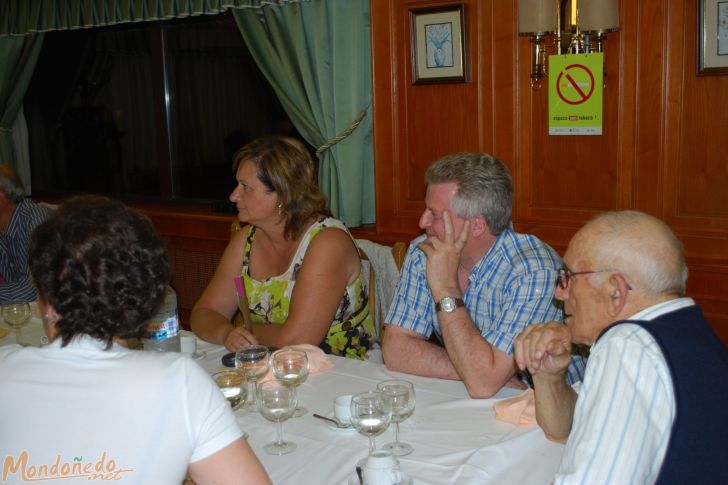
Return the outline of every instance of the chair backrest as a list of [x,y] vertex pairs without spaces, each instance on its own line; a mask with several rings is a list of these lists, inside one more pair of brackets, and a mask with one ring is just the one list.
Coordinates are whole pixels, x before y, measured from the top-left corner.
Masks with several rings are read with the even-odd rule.
[[373,317],[378,338],[381,337],[385,317],[394,296],[395,289],[399,278],[399,273],[406,251],[406,243],[398,242],[392,247],[379,244],[368,240],[358,239],[357,244],[364,263],[363,265],[368,274],[366,279],[369,283],[370,311]]

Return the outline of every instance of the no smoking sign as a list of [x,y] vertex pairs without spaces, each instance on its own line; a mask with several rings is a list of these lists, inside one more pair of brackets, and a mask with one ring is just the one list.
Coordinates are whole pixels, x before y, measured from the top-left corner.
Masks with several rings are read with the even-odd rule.
[[549,57],[549,135],[600,135],[602,131],[602,105],[603,53],[598,53],[584,54],[558,55]]

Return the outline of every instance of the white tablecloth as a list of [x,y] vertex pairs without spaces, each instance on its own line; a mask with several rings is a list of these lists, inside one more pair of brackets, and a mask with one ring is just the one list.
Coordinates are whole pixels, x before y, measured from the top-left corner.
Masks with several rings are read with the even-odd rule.
[[[390,372],[383,365],[332,356],[335,368],[320,374],[311,375],[298,389],[299,402],[310,411],[304,416],[283,422],[284,439],[295,442],[298,448],[292,453],[281,456],[268,455],[262,447],[276,438],[275,424],[264,419],[261,415],[240,409],[236,413],[240,426],[250,434],[249,441],[275,484],[347,484],[354,475],[355,462],[367,455],[368,439],[352,430],[336,430],[312,416],[313,412],[325,415],[333,412],[333,401],[336,396],[374,389],[379,381],[394,377],[408,379],[414,383],[416,392],[416,406],[414,414],[400,425],[400,439],[413,445],[414,453],[399,458],[402,471],[410,475],[416,484],[550,484],[564,449],[562,445],[548,441],[538,427],[519,428],[496,420],[492,405],[494,400],[470,399],[463,384],[459,382],[413,376]],[[207,353],[199,363],[211,373],[223,368],[220,359],[227,351],[222,347],[200,342],[197,347]],[[378,446],[394,440],[394,425],[377,439]],[[515,396],[519,391],[504,389],[495,397],[500,398]]]
[[[367,455],[368,439],[352,430],[338,430],[311,416],[313,412],[326,415],[333,412],[333,401],[336,396],[374,389],[379,381],[395,377],[408,379],[414,383],[416,392],[416,407],[413,415],[400,425],[400,439],[413,445],[414,453],[399,458],[402,471],[411,476],[415,484],[550,484],[564,449],[562,445],[548,441],[538,427],[518,427],[495,420],[492,400],[470,399],[462,382],[419,377],[390,372],[383,365],[330,356],[336,367],[321,374],[311,375],[298,389],[299,402],[310,411],[304,416],[283,422],[284,439],[297,443],[297,449],[292,453],[281,456],[268,455],[262,447],[276,438],[275,424],[264,419],[260,414],[242,409],[236,411],[239,425],[250,434],[249,441],[276,485],[357,484],[352,479],[356,462]],[[221,358],[227,351],[222,347],[198,341],[198,349],[206,355],[197,361],[210,373],[222,369]],[[34,318],[23,330],[24,341],[39,345],[42,334],[40,319]],[[394,440],[394,426],[377,438],[378,446]],[[519,391],[504,388],[495,398],[515,396]],[[12,332],[0,340],[0,345],[15,343]]]

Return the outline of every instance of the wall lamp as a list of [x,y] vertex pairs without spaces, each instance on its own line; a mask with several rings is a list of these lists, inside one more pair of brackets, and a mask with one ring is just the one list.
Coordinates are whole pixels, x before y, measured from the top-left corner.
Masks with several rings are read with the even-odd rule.
[[[598,52],[603,52],[604,42],[607,33],[618,30],[619,23],[618,0],[518,0],[519,16],[519,32],[521,36],[531,36],[532,52],[531,87],[539,87],[541,78],[547,75],[546,58],[548,48],[553,47],[556,54],[572,54]],[[546,45],[546,36],[553,34],[553,44]]]

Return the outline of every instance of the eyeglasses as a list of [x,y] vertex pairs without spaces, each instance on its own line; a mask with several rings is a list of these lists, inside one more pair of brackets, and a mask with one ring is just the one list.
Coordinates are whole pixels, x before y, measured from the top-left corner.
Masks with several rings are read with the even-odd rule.
[[[558,270],[557,281],[558,285],[564,290],[568,289],[569,284],[571,278],[580,275],[608,272],[614,272],[618,271],[613,269],[591,270],[587,271],[573,272],[566,267],[563,267]],[[632,290],[631,286],[627,283],[627,289]]]

